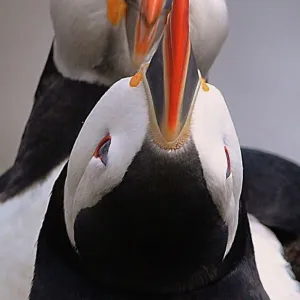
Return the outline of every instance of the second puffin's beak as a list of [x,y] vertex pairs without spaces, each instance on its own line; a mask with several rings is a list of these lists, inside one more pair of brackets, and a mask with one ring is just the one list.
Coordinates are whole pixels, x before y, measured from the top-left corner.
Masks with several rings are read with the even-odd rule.
[[165,24],[166,24],[169,12],[171,8],[173,0],[147,0],[131,1],[127,0],[128,4],[126,14],[126,30],[130,54],[134,65],[138,68],[147,58],[152,56],[153,52],[161,38]]

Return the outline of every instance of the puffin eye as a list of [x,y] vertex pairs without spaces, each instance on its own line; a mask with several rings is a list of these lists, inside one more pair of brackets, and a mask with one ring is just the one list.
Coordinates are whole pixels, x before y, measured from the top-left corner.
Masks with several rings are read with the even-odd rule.
[[228,150],[226,146],[224,146],[224,148],[227,160],[227,165],[226,176],[226,180],[231,174],[231,165],[230,158]]
[[108,153],[110,146],[111,142],[111,138],[109,134],[107,134],[98,145],[94,153],[94,157],[100,159],[102,163],[106,166],[107,165],[108,157]]

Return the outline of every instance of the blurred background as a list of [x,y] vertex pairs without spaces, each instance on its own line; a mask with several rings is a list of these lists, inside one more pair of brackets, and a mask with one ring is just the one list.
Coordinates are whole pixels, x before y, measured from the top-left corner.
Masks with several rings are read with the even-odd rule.
[[[299,78],[300,62],[298,58],[300,54],[300,0],[227,0],[230,18],[230,34],[210,74],[210,82],[217,86],[222,92],[227,102],[242,145],[272,151],[300,163],[300,137],[298,133],[300,126],[300,85]],[[33,103],[33,95],[46,60],[53,36],[47,0],[0,0],[0,174],[8,168],[14,160],[23,130]]]

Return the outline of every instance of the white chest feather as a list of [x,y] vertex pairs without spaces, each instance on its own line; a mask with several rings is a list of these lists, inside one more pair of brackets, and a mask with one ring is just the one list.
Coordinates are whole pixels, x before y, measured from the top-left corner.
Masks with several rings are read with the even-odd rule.
[[52,187],[61,170],[65,163],[63,162],[53,170],[45,180],[32,187],[27,191],[15,197],[4,204],[0,205],[0,284],[0,300],[24,300],[28,299],[33,272],[38,234],[46,211]]
[[300,284],[295,279],[290,266],[283,257],[283,250],[282,246],[276,237],[268,228],[264,226],[257,220],[253,216],[249,215],[250,224],[257,266],[262,283],[271,300],[293,300],[300,299]]

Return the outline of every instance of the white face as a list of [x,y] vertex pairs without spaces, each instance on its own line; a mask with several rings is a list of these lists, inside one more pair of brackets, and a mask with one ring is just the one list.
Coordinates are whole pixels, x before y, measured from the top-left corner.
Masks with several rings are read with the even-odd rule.
[[[223,219],[228,226],[228,241],[225,255],[228,253],[235,237],[238,221],[239,199],[241,194],[243,173],[242,168],[242,160],[239,143],[231,117],[223,97],[219,90],[209,84],[210,90],[207,92],[201,91],[194,109],[192,132],[202,165],[205,179],[207,186],[218,209]],[[227,159],[226,151],[224,147],[226,147],[228,155]]]
[[[125,78],[113,85],[97,104],[87,119],[76,141],[70,157],[64,195],[65,216],[68,234],[72,244],[76,247],[74,239],[74,223],[77,215],[82,209],[95,206],[104,196],[121,183],[124,176],[134,158],[141,148],[148,134],[149,121],[148,112],[148,106],[144,88],[142,83],[136,88],[129,87],[129,79]],[[235,234],[238,215],[238,206],[242,183],[242,167],[240,150],[238,140],[230,116],[223,98],[219,91],[210,85],[210,91],[206,92],[200,89],[195,105],[192,122],[191,133],[201,162],[206,183],[213,200],[229,230],[229,236],[226,252],[230,248]],[[100,155],[93,156],[98,145],[102,145],[108,133],[110,137],[110,145],[106,144],[107,147],[101,147]],[[229,167],[224,145],[227,147],[230,158],[231,171]],[[176,157],[176,152],[165,152],[168,155]]]

